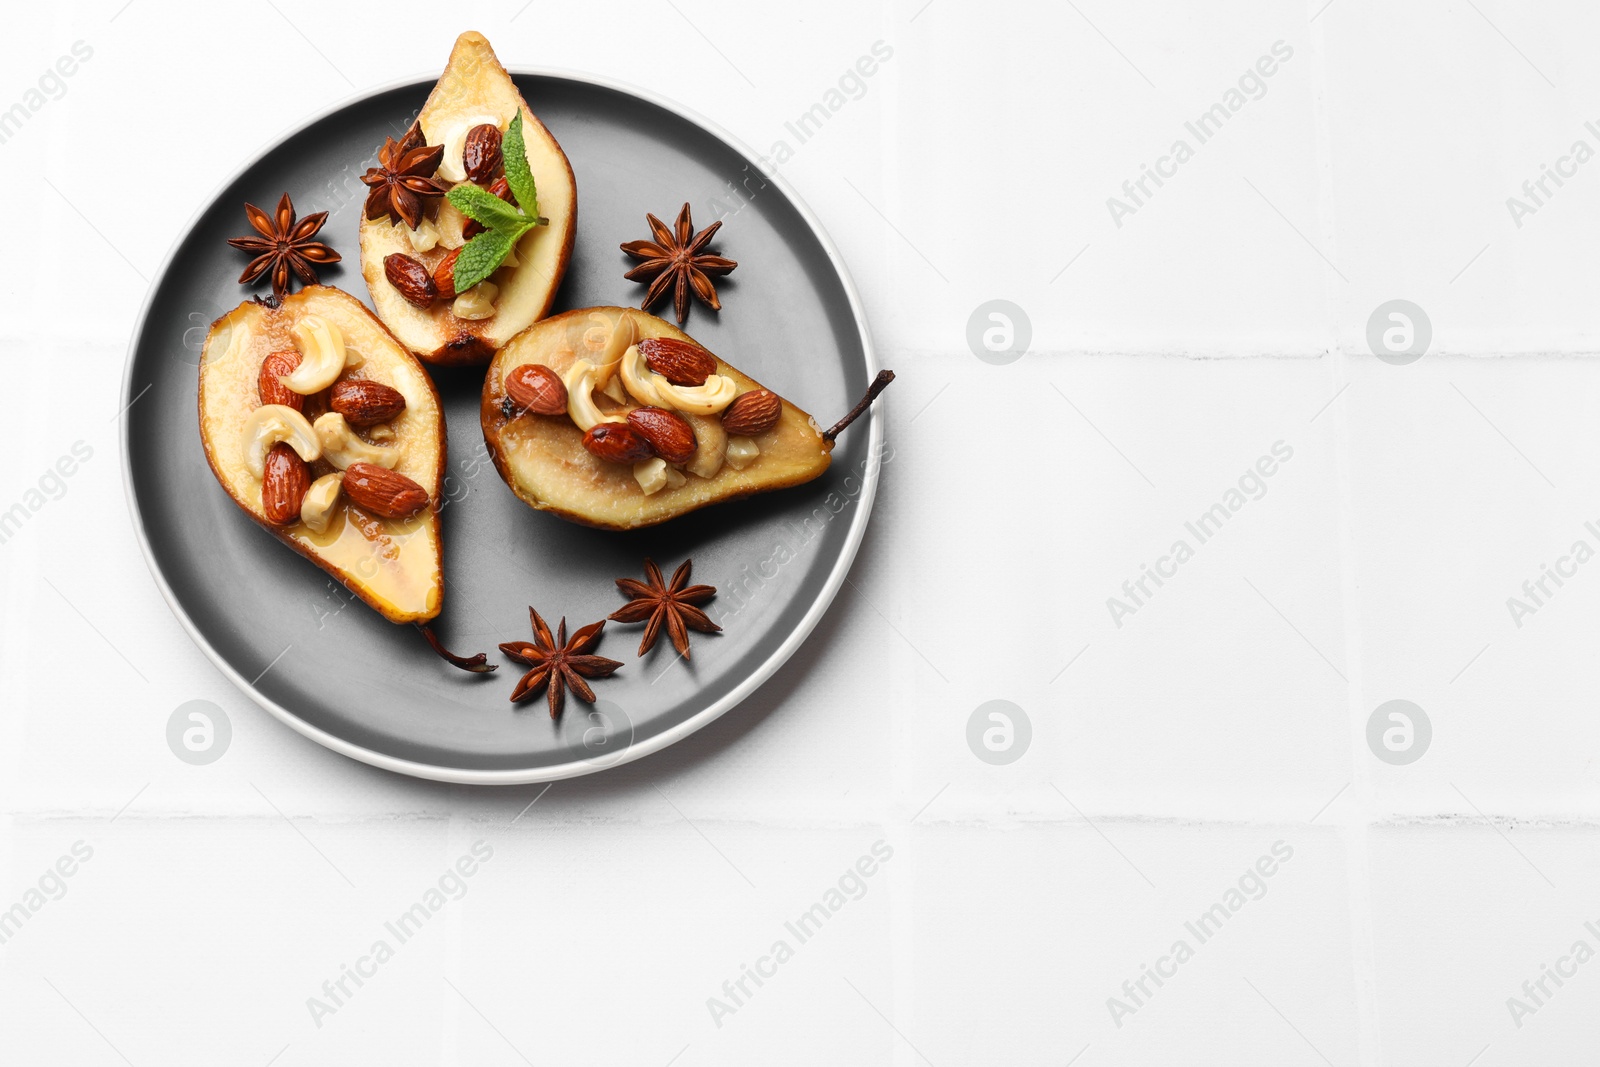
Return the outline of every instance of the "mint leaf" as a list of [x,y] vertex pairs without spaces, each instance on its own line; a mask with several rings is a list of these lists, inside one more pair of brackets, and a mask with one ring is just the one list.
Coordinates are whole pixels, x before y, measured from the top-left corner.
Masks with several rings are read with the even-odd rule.
[[502,146],[506,181],[522,210],[530,219],[537,219],[539,214],[535,181],[528,164],[522,129],[522,113],[519,107],[504,137]]
[[464,214],[488,228],[521,226],[526,220],[516,208],[483,189],[471,183],[464,183],[449,190],[447,196],[452,205]]
[[485,227],[486,231],[471,239],[460,251],[453,270],[456,293],[465,292],[483,281],[502,265],[523,235],[539,224],[535,183],[526,159],[526,148],[522,133],[522,116],[519,108],[502,143],[507,183],[522,211],[472,183],[464,183],[449,190],[446,197],[457,210]]
[[456,292],[463,293],[489,277],[509,255],[522,235],[534,226],[526,219],[516,226],[509,228],[492,228],[474,237],[462,247],[453,269]]

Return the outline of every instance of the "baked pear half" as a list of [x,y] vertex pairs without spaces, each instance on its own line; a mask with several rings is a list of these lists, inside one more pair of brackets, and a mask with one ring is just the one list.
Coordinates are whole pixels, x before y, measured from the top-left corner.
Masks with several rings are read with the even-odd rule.
[[770,391],[660,318],[631,308],[597,307],[566,312],[531,326],[499,351],[486,374],[480,415],[488,449],[502,478],[525,504],[579,523],[616,530],[652,526],[708,505],[812,481],[829,469],[833,440],[809,414]]
[[[576,229],[576,186],[571,166],[557,141],[536,117],[482,34],[470,31],[459,35],[444,71],[405,138],[384,145],[377,166],[362,179],[370,189],[359,232],[362,271],[379,318],[404,345],[427,363],[446,365],[483,364],[513,336],[548,313],[571,257]],[[516,240],[505,263],[462,293],[451,280],[463,248],[481,227],[458,209],[448,191],[471,184],[539,222]],[[509,184],[504,150],[520,136],[527,170],[513,169]],[[535,204],[519,203],[516,177],[524,173],[536,190]],[[520,128],[512,133],[512,119],[520,113]]]
[[247,301],[213,323],[204,345],[199,384],[199,431],[212,472],[237,506],[290,547],[315,563],[391,622],[419,624],[438,616],[442,603],[439,491],[445,462],[446,436],[441,404],[430,377],[410,352],[354,297],[332,286],[310,286],[283,299],[280,306]]

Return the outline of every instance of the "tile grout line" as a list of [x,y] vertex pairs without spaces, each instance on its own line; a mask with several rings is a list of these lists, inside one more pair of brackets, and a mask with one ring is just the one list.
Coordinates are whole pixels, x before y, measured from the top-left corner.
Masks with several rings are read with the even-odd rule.
[[[1365,721],[1369,712],[1364,706],[1365,663],[1359,609],[1359,558],[1350,522],[1354,480],[1351,464],[1349,403],[1330,408],[1324,417],[1330,421],[1338,489],[1340,589],[1345,670],[1348,676],[1345,710],[1349,742],[1351,783],[1328,807],[1328,813],[1319,813],[1341,836],[1345,861],[1351,953],[1350,969],[1357,1019],[1357,1044],[1361,1063],[1382,1062],[1382,1036],[1377,999],[1371,855],[1372,817],[1370,797],[1363,778],[1364,761],[1372,758],[1365,745]],[[1335,378],[1351,383],[1352,357],[1338,351],[1330,354]]]
[[[1332,423],[1326,431],[1332,438],[1338,493],[1338,549],[1340,569],[1340,596],[1344,644],[1346,728],[1350,731],[1351,777],[1353,782],[1319,818],[1325,818],[1343,840],[1348,899],[1352,981],[1355,1005],[1357,1054],[1360,1063],[1381,1063],[1383,1042],[1376,992],[1368,794],[1361,776],[1365,730],[1362,709],[1365,675],[1358,604],[1356,547],[1349,519],[1352,491],[1349,402],[1317,414]],[[1332,134],[1328,104],[1327,22],[1321,18],[1327,5],[1320,5],[1307,24],[1314,84],[1312,102],[1317,160],[1319,214],[1326,248],[1337,259],[1338,214],[1332,179]],[[1342,387],[1352,381],[1353,364],[1339,341],[1339,309],[1346,296],[1341,288],[1324,274],[1324,291],[1327,295],[1327,352],[1333,385]]]

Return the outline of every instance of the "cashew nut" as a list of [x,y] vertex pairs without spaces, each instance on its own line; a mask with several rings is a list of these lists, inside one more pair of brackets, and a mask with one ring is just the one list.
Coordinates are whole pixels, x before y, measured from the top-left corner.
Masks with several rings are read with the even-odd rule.
[[249,470],[258,480],[264,476],[266,456],[272,447],[279,442],[288,443],[303,460],[311,462],[319,458],[321,454],[318,436],[301,413],[288,406],[270,404],[259,407],[248,416],[244,424],[243,445],[245,460]]
[[687,414],[711,415],[721,412],[737,397],[739,391],[736,382],[725,376],[711,375],[703,385],[690,387],[674,385],[664,379],[656,384],[657,391],[670,407]]
[[635,343],[629,346],[621,361],[621,373],[626,388],[641,404],[669,408],[688,414],[711,415],[719,413],[738,396],[738,386],[731,378],[713,374],[700,386],[675,386],[663,376],[651,371]]
[[336,412],[328,412],[318,418],[313,428],[324,459],[342,471],[357,462],[371,464],[392,470],[398,463],[400,456],[399,450],[368,444],[352,431],[343,415]]
[[636,327],[631,316],[625,314],[616,323],[605,312],[591,312],[588,317],[591,325],[582,332],[581,343],[587,359],[596,366],[595,387],[616,398],[610,387],[624,352],[636,342]]
[[687,479],[680,471],[668,465],[664,459],[659,456],[633,465],[633,475],[646,496],[652,495],[664,488],[677,488],[685,484]]
[[693,455],[683,467],[686,471],[699,477],[709,479],[716,475],[723,465],[729,441],[729,437],[718,418],[690,414],[685,416],[695,434],[697,446]]
[[634,464],[633,475],[646,496],[651,495],[665,488],[667,480],[665,472],[668,466],[660,456]]
[[491,282],[483,281],[456,297],[450,311],[456,318],[466,320],[479,320],[489,318],[495,313],[494,302],[498,294],[498,286]]
[[[630,403],[621,377],[613,374],[610,379],[599,391],[617,404],[625,406]],[[616,364],[611,364],[612,369],[615,370]]]
[[580,430],[586,432],[595,425],[601,423],[626,423],[626,417],[620,414],[608,415],[601,412],[595,404],[593,398],[595,367],[586,360],[580,359],[574,362],[562,378],[568,393],[568,414]]
[[668,384],[665,378],[649,370],[642,354],[635,343],[626,349],[620,364],[621,377],[629,393],[642,405],[664,407],[669,406],[656,389],[657,384]]
[[420,254],[431,250],[438,244],[440,235],[437,227],[433,219],[423,218],[415,230],[405,226],[404,222],[396,222],[395,226],[403,229],[414,251]]
[[289,375],[281,376],[280,381],[290,390],[301,395],[312,395],[332,385],[347,365],[347,350],[341,333],[336,325],[318,315],[305,315],[293,324],[291,332],[302,356],[301,364]]
[[743,470],[759,458],[760,452],[759,444],[753,438],[736,436],[729,439],[725,455],[725,459],[728,466],[736,470]]
[[321,476],[313,482],[304,496],[300,514],[301,520],[312,532],[320,534],[326,531],[341,493],[344,475],[341,471]]

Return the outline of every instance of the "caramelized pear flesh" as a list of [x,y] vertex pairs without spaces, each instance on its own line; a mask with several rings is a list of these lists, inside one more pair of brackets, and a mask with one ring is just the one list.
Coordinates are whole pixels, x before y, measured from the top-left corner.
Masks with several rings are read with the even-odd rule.
[[361,268],[380,319],[404,345],[427,363],[446,365],[483,364],[512,336],[548,313],[571,256],[576,224],[576,184],[570,165],[559,144],[529,108],[483,35],[470,31],[459,36],[446,67],[417,118],[428,144],[447,146],[437,177],[448,186],[462,155],[461,137],[474,126],[493,122],[504,132],[519,109],[522,114],[526,156],[538,190],[538,213],[549,221],[524,235],[514,251],[515,266],[503,266],[489,279],[497,288],[490,317],[479,319],[456,317],[451,300],[437,300],[424,309],[411,304],[385,276],[384,259],[395,252],[410,256],[432,272],[452,249],[461,246],[466,218],[446,201],[438,201],[438,218],[425,223],[440,234],[439,243],[423,252],[413,244],[409,227],[390,216],[360,222]]
[[[683,466],[681,482],[646,494],[631,465],[603,461],[584,448],[584,433],[568,414],[546,415],[520,412],[507,396],[507,377],[528,363],[547,366],[564,379],[577,360],[602,358],[594,350],[608,330],[631,330],[633,339],[668,338],[696,344],[689,336],[663,320],[631,308],[599,307],[567,312],[532,325],[498,352],[485,378],[481,416],[486,442],[500,475],[524,503],[575,522],[607,529],[631,529],[660,523],[706,506],[811,481],[829,469],[832,447],[810,415],[784,400],[776,425],[753,438],[760,454],[739,470],[724,458],[729,442],[716,415],[685,414],[696,435],[698,448],[716,466],[708,478],[691,472],[699,465],[694,458]],[[616,374],[611,383],[611,395],[599,388],[591,395],[602,415],[620,416],[641,405],[618,386]],[[716,373],[733,380],[741,393],[763,387],[718,357]]]
[[[247,301],[213,323],[205,343],[200,371],[199,416],[202,444],[216,478],[240,508],[289,546],[316,563],[391,622],[420,622],[437,617],[443,600],[438,500],[445,459],[444,419],[437,391],[419,363],[356,298],[333,287],[311,286],[284,299],[280,308]],[[341,335],[348,355],[339,381],[369,379],[399,391],[406,408],[382,427],[355,431],[365,444],[388,451],[395,471],[420,485],[430,496],[427,507],[403,519],[384,518],[354,505],[347,496],[338,496],[319,533],[302,520],[279,526],[271,522],[263,505],[262,476],[253,472],[246,425],[261,406],[262,365],[272,353],[296,351],[296,326],[308,320],[331,325]],[[306,421],[313,422],[329,411],[326,389],[303,398]],[[309,476],[315,478],[335,472],[327,457],[311,462]]]

